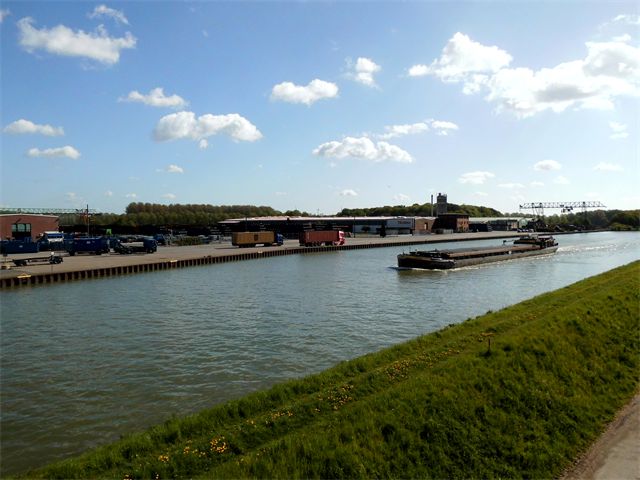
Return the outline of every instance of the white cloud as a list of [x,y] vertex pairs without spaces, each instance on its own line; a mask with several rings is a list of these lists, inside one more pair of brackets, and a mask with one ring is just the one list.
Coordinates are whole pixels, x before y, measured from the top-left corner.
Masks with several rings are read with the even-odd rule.
[[396,201],[400,202],[403,204],[405,204],[409,202],[411,197],[405,194],[399,193],[395,195],[394,195],[393,199]]
[[12,134],[40,134],[48,136],[60,136],[64,135],[64,129],[61,127],[54,127],[50,125],[39,125],[25,119],[21,119],[13,122],[4,128],[4,132]]
[[620,172],[624,169],[620,166],[621,165],[604,162],[599,162],[594,168],[594,170],[598,171],[609,172]]
[[474,195],[481,197],[485,197],[489,195],[485,192],[479,191],[473,193],[475,194]]
[[384,127],[387,133],[380,135],[380,138],[385,139],[395,138],[401,136],[417,134],[425,132],[429,130],[429,126],[423,122],[418,122],[420,123],[398,125],[386,126]]
[[183,168],[173,164],[171,164],[164,168],[156,169],[156,172],[161,173],[177,173],[181,174],[185,172]]
[[172,164],[171,164],[167,166],[165,171],[168,173],[177,173],[181,174],[184,173],[184,169],[182,167]]
[[340,159],[349,157],[367,160],[375,162],[390,161],[402,163],[410,163],[414,161],[409,153],[399,147],[383,141],[375,143],[370,139],[365,137],[356,138],[352,137],[347,137],[340,141],[335,141],[324,143],[313,150],[313,154],[318,156],[330,158],[336,158]]
[[208,141],[205,139],[201,139],[198,145],[200,149],[204,149],[208,148]]
[[167,193],[162,195],[162,198],[169,199],[175,199],[176,197],[176,195],[172,193]]
[[626,14],[622,14],[617,16],[612,20],[612,22],[617,23],[622,23],[628,25],[640,26],[640,15]]
[[435,130],[437,135],[442,136],[447,136],[450,132],[458,130],[460,128],[456,124],[446,121],[430,120],[431,129]]
[[65,147],[53,148],[49,148],[42,150],[35,148],[31,148],[27,153],[28,156],[33,157],[45,157],[49,158],[60,157],[66,157],[72,159],[76,159],[80,157],[80,152],[71,146],[63,146]]
[[30,17],[25,17],[17,22],[19,30],[19,43],[29,54],[36,50],[41,49],[53,54],[65,56],[85,57],[111,66],[119,61],[121,50],[134,48],[137,40],[128,32],[121,38],[110,37],[104,28],[100,26],[93,33],[80,30],[76,32],[63,25],[59,25],[50,29],[43,28],[39,29],[33,27],[34,20]]
[[560,185],[565,185],[570,184],[570,182],[566,177],[562,176],[559,176],[554,179],[554,183]]
[[561,164],[554,160],[549,159],[547,160],[540,161],[533,165],[534,170],[539,171],[547,171],[558,170],[562,168]]
[[480,73],[494,73],[505,67],[511,62],[512,58],[508,53],[495,46],[485,46],[472,40],[467,35],[457,32],[448,42],[444,48],[439,59],[434,60],[430,66],[416,65],[409,70],[410,75],[415,76],[419,74],[429,74],[434,75],[446,82],[455,82],[465,80],[469,74]]
[[340,196],[351,196],[353,197],[358,196],[357,192],[351,189],[345,189],[340,192]]
[[277,191],[275,193],[276,196],[286,196],[287,194],[287,192]]
[[104,16],[114,19],[117,23],[128,25],[129,23],[123,12],[110,8],[105,5],[99,5],[94,8],[93,12],[88,15],[89,18],[96,18]]
[[6,17],[10,15],[10,11],[7,9],[0,9],[0,23],[2,23]]
[[612,133],[610,136],[611,139],[623,139],[628,137],[629,133],[627,132],[627,128],[628,128],[626,124],[622,124],[615,122],[609,122],[609,125],[612,131]]
[[154,129],[154,138],[158,141],[165,141],[179,139],[187,139],[198,141],[200,149],[207,146],[201,141],[209,137],[221,133],[227,134],[236,141],[247,141],[252,142],[262,138],[261,132],[250,122],[245,118],[237,114],[216,115],[206,114],[196,118],[194,112],[183,111],[163,116]]
[[531,183],[530,181],[530,186],[533,187],[543,187],[544,185],[544,183],[539,181],[532,181]]
[[632,39],[631,35],[627,34],[624,34],[622,35],[611,38],[615,42],[629,43]]
[[376,83],[373,76],[380,71],[382,68],[369,58],[363,57],[359,57],[357,60],[355,65],[350,64],[349,66],[353,71],[349,73],[349,77],[358,82],[371,87],[375,87]]
[[424,122],[420,122],[412,124],[407,124],[387,126],[384,127],[387,133],[377,136],[382,139],[387,139],[410,135],[418,134],[426,132],[432,129],[435,131],[436,135],[445,136],[452,131],[458,130],[458,126],[452,122],[429,119]]
[[339,90],[336,84],[317,79],[313,79],[307,86],[300,86],[296,85],[291,82],[285,82],[275,85],[272,90],[271,99],[293,103],[302,103],[308,106],[322,99],[329,98],[333,98],[337,96]]
[[498,184],[498,187],[508,189],[519,189],[524,188],[524,185],[520,183],[501,183],[503,184]]
[[426,76],[429,72],[429,67],[420,63],[409,68],[408,73],[409,76],[414,77]]
[[510,112],[520,118],[528,117],[547,110],[559,113],[569,108],[613,109],[614,99],[620,96],[640,96],[640,49],[622,41],[586,42],[586,58],[562,63],[556,66],[535,71],[529,68],[506,68],[512,59],[510,55],[496,47],[486,47],[469,39],[466,35],[457,33],[448,43],[439,59],[435,60],[427,69],[427,73],[434,75],[446,82],[462,83],[465,95],[484,92],[486,100],[495,104],[497,112]]
[[137,198],[137,194],[135,193],[128,193],[124,195],[126,196],[124,197],[129,198],[133,198],[133,199]]
[[113,196],[113,192],[110,190],[106,190],[108,191],[105,191],[104,195],[107,197],[111,197]]
[[474,172],[470,172],[462,174],[458,179],[459,183],[466,184],[472,184],[476,185],[483,184],[489,179],[495,177],[493,173],[485,171],[476,171]]
[[188,103],[181,97],[175,94],[167,97],[164,93],[163,88],[158,87],[153,89],[146,95],[142,94],[135,90],[130,92],[127,97],[123,97],[119,98],[119,101],[130,102],[137,102],[156,107],[163,107],[180,108],[186,106]]

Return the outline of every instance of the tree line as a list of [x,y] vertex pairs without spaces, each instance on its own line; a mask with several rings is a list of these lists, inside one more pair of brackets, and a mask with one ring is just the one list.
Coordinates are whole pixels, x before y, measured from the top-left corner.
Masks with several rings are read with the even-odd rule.
[[[124,214],[105,213],[91,216],[90,223],[97,226],[133,228],[148,226],[166,227],[187,226],[213,227],[219,222],[233,218],[275,216],[288,216],[292,217],[311,216],[307,211],[289,210],[282,212],[267,206],[240,205],[178,204],[170,205],[136,202],[127,206]],[[545,216],[543,221],[549,228],[577,226],[583,228],[626,230],[640,230],[640,210],[597,210],[585,212],[574,212],[557,215]],[[417,204],[407,206],[386,206],[367,208],[343,209],[335,216],[344,217],[403,216],[432,216],[432,207],[431,203]],[[464,214],[474,217],[532,216],[525,213],[516,213],[504,214],[492,208],[465,204],[458,205],[448,203],[446,212]],[[86,218],[77,214],[67,214],[60,217],[60,226],[69,226],[86,224]]]
[[543,217],[545,222],[550,228],[576,226],[581,228],[594,229],[631,230],[636,230],[640,229],[640,210],[594,210],[596,211],[579,212],[547,216]]
[[[336,215],[340,217],[367,216],[396,216],[427,217],[432,216],[432,209],[435,216],[435,206],[430,203],[420,204],[416,203],[409,206],[387,206],[367,208],[344,209]],[[471,217],[503,217],[502,213],[492,208],[487,207],[461,204],[461,205],[447,203],[447,213],[467,214]]]
[[[104,213],[91,216],[91,224],[98,226],[129,227],[152,226],[213,226],[222,221],[233,218],[276,216],[308,216],[308,213],[297,210],[279,211],[267,206],[241,205],[224,205],[218,206],[206,204],[174,204],[170,205],[135,202],[127,206],[124,214]],[[87,222],[82,214],[67,214],[60,216],[60,224],[64,226],[79,225]]]

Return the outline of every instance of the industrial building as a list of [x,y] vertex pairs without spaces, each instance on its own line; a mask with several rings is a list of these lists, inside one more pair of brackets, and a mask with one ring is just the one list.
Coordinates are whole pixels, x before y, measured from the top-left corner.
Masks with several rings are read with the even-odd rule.
[[446,214],[441,214],[436,217],[433,227],[433,231],[436,233],[463,233],[469,231],[469,216],[465,214],[454,214],[444,213]]
[[278,216],[274,217],[241,218],[224,220],[218,223],[218,227],[228,232],[272,230],[282,234],[288,238],[297,238],[300,232],[311,230],[341,230],[356,235],[360,234],[381,235],[424,234],[431,232],[435,219],[431,217],[388,217],[384,216],[376,217],[295,217]]
[[473,217],[469,219],[469,230],[473,232],[500,231],[513,231],[526,228],[533,228],[534,219],[529,217],[526,218],[522,217]]
[[34,240],[41,236],[46,231],[59,231],[59,217],[55,215],[25,214],[0,214],[0,237],[2,240],[13,239],[19,240],[27,238]]

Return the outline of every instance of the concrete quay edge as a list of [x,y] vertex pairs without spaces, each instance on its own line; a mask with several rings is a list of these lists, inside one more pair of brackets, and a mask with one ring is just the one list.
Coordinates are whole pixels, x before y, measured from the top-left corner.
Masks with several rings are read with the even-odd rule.
[[370,248],[413,246],[422,244],[489,239],[501,239],[522,236],[517,232],[480,232],[476,233],[436,234],[415,236],[363,237],[348,238],[346,244],[342,246],[300,247],[297,240],[287,240],[283,246],[240,248],[232,246],[229,242],[204,245],[178,247],[172,246],[160,247],[156,253],[125,255],[116,254],[64,256],[64,261],[59,264],[40,264],[15,267],[12,260],[21,258],[48,257],[50,253],[8,255],[2,259],[3,268],[0,272],[0,289],[24,286],[38,285],[106,277],[187,267],[263,258],[286,255],[321,253]]

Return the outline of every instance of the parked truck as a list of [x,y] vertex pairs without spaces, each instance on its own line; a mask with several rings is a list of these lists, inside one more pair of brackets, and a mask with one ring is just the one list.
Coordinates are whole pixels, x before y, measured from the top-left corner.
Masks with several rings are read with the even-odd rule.
[[329,230],[325,231],[305,231],[300,234],[299,240],[300,246],[304,246],[308,247],[325,245],[330,246],[344,245],[345,241],[345,236],[343,231],[333,230]]
[[281,246],[284,242],[283,236],[272,231],[260,231],[258,232],[234,232],[232,235],[232,245],[242,247],[254,247],[258,245],[270,246],[275,245]]
[[77,253],[87,253],[99,255],[110,252],[109,240],[105,237],[81,237],[83,238],[66,239],[64,240],[65,250],[70,254],[68,255],[73,256]]
[[145,237],[140,241],[124,243],[119,239],[115,238],[110,239],[110,247],[115,251],[113,252],[121,254],[144,253],[153,253],[157,251],[158,243],[155,238]]

